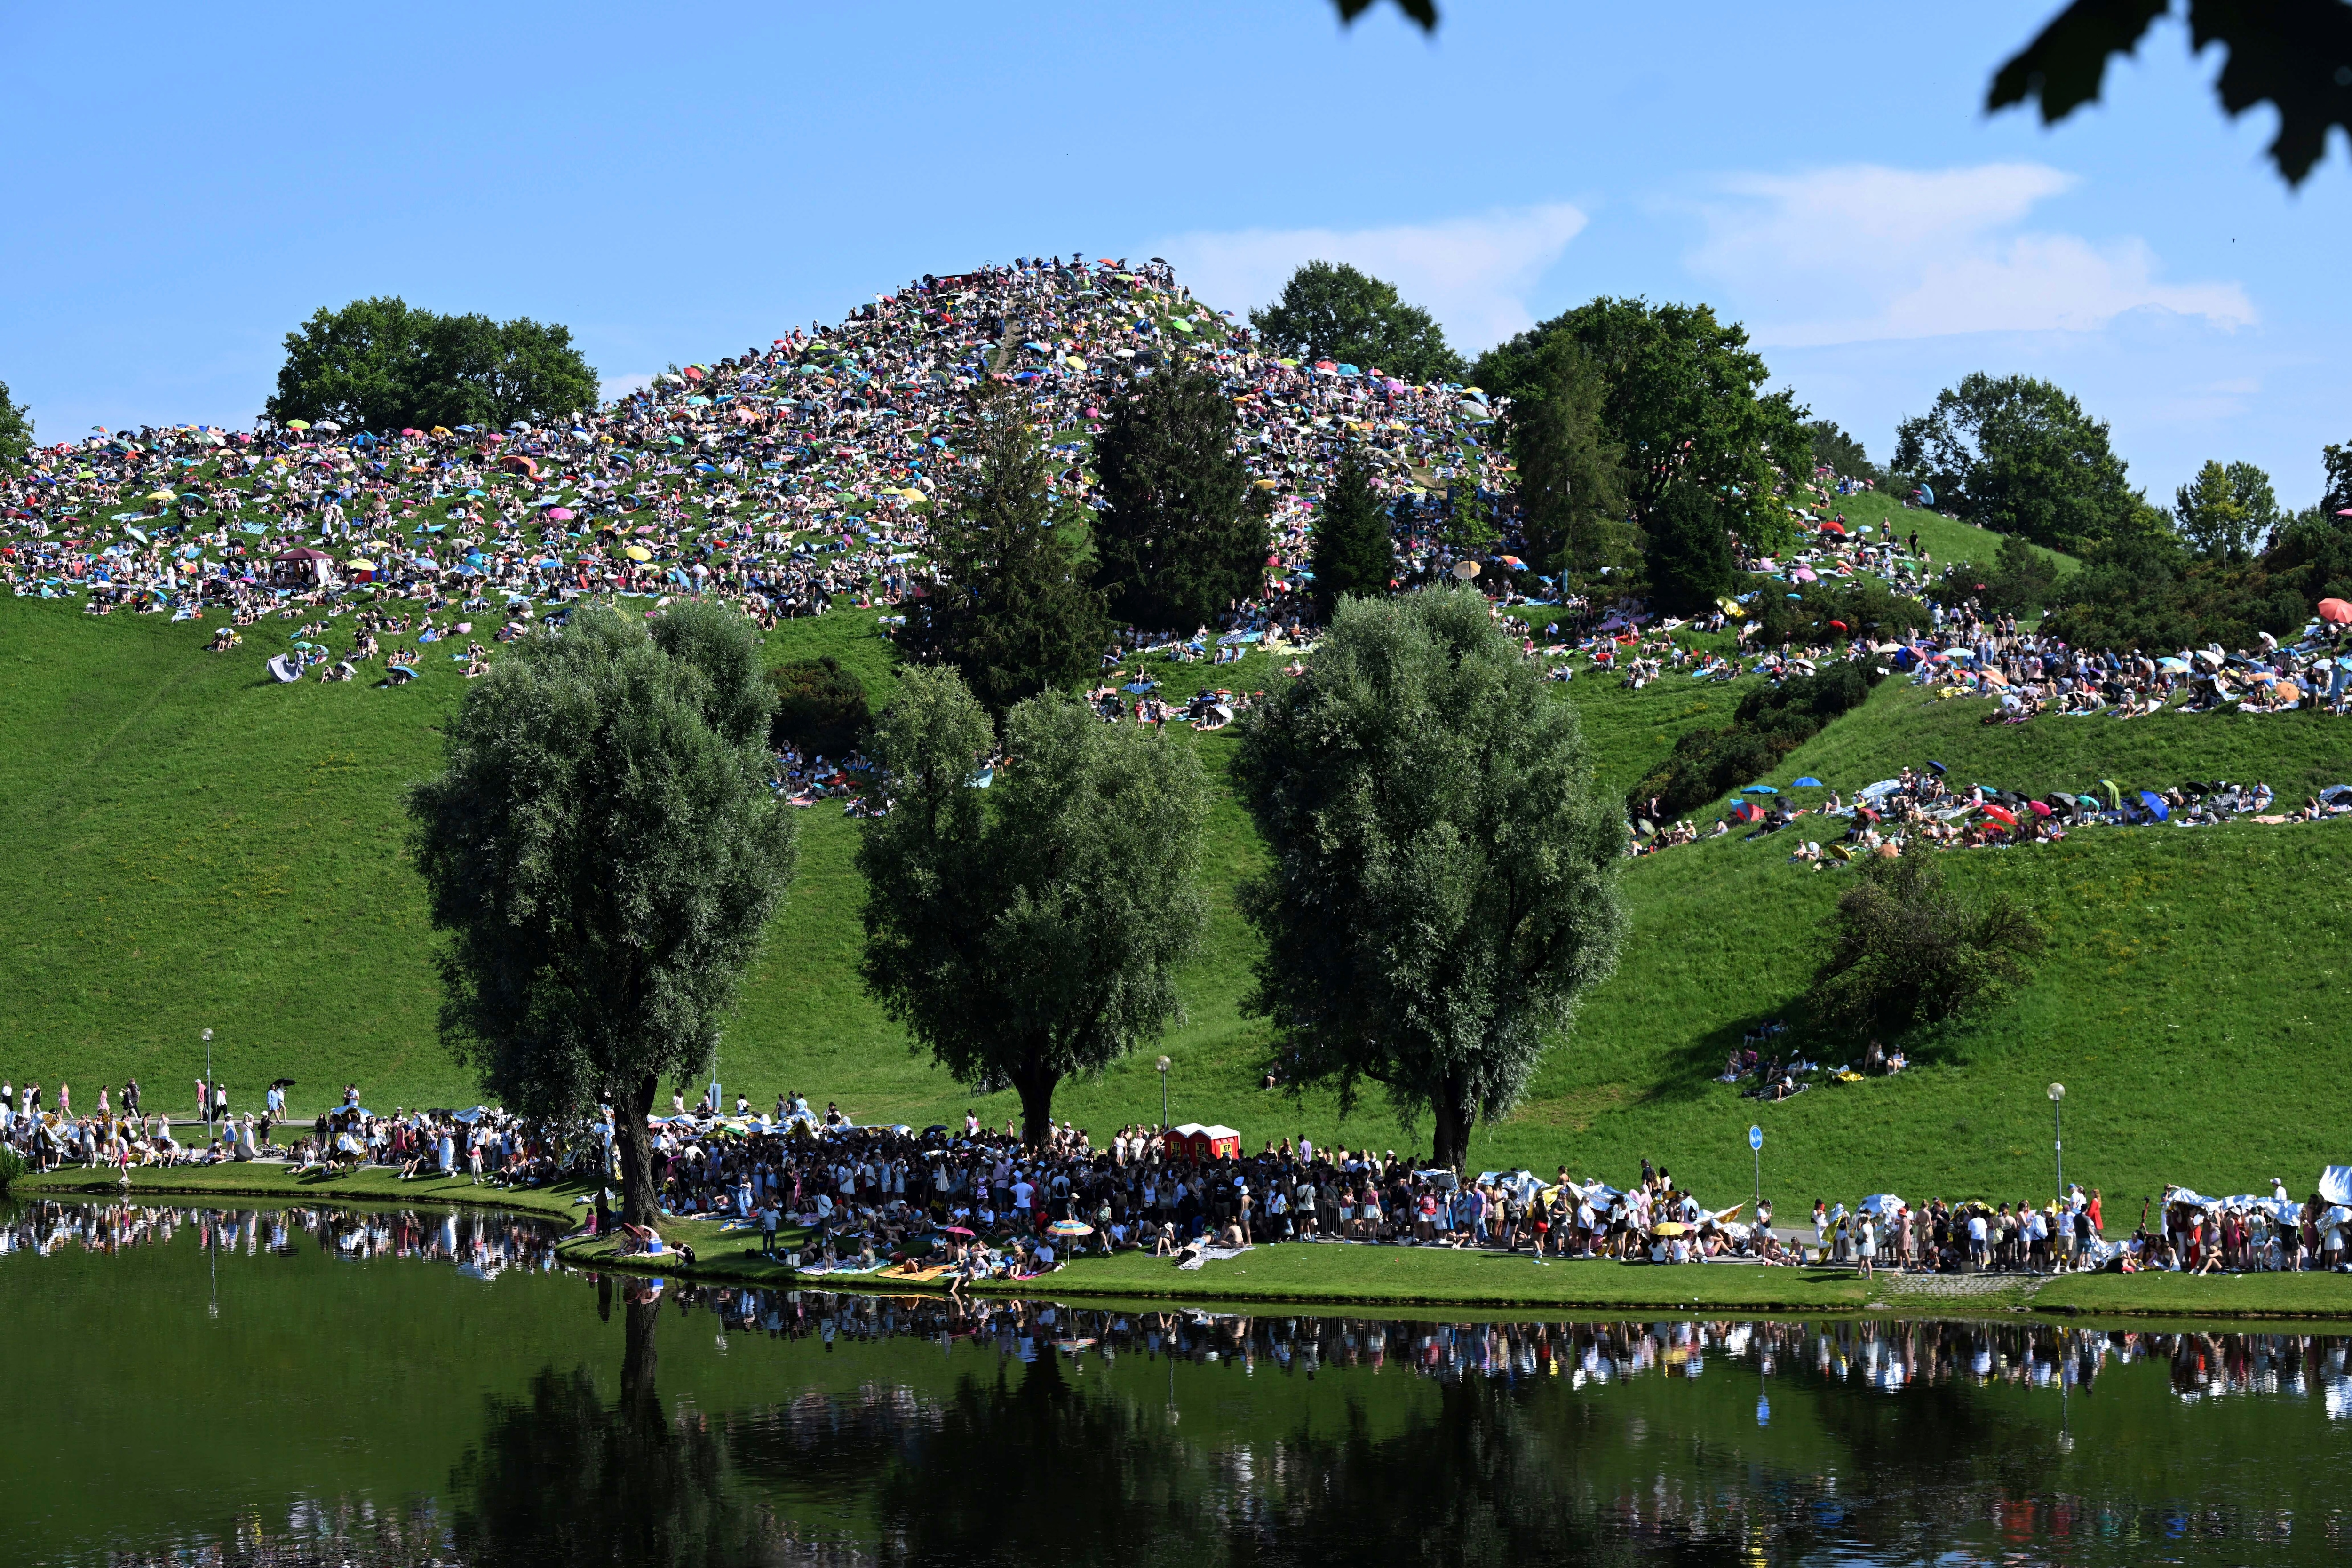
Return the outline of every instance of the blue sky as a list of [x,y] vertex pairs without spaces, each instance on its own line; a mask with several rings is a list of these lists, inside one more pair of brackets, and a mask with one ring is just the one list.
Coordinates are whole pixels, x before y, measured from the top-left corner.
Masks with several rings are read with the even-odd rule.
[[2111,73],[2107,102],[2050,132],[2027,114],[1982,115],[1985,80],[2059,1],[1937,6],[1451,1],[1433,41],[1385,7],[1342,30],[1326,1],[734,6],[0,7],[11,63],[0,119],[16,200],[0,241],[0,374],[51,439],[100,425],[250,419],[273,384],[283,334],[317,307],[381,291],[433,308],[565,321],[609,384],[764,342],[921,273],[1044,251],[1170,258],[1203,297],[1238,311],[1265,300],[1299,259],[1352,259],[1394,279],[1472,350],[1601,291],[1710,301],[1753,331],[1779,380],[1885,456],[1895,424],[1971,369],[2049,375],[2108,420],[2135,478],[2161,500],[2207,457],[2260,462],[2292,504],[2316,499],[2321,443],[2352,439],[2352,302],[2345,288],[2352,184],[2342,140],[2297,194],[2262,164],[2269,111],[2225,121],[2176,23]]

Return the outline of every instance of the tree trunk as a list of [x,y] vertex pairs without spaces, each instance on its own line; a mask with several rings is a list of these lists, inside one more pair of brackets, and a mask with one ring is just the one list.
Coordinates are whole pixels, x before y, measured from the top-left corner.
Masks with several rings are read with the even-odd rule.
[[624,1219],[628,1223],[651,1227],[658,1217],[658,1195],[652,1174],[652,1143],[647,1132],[647,1120],[657,1088],[656,1076],[648,1074],[615,1096],[616,1149],[621,1167]]
[[1040,1068],[1035,1071],[1015,1075],[1013,1084],[1020,1096],[1023,1110],[1024,1144],[1032,1148],[1042,1148],[1049,1142],[1053,1131],[1052,1100],[1058,1076]]
[[1467,1159],[1467,1148],[1476,1112],[1467,1094],[1452,1082],[1443,1083],[1433,1098],[1434,1130],[1433,1165],[1442,1168],[1459,1170]]

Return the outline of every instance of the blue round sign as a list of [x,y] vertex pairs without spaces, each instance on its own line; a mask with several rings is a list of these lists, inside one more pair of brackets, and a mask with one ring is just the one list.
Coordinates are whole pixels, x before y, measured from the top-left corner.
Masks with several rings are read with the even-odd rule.
[[1759,1125],[1751,1125],[1748,1134],[1748,1141],[1752,1150],[1760,1152],[1763,1137],[1762,1130]]

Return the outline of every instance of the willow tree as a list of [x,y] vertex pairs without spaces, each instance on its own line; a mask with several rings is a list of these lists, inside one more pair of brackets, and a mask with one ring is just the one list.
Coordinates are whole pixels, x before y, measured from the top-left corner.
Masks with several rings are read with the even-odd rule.
[[490,1093],[535,1115],[581,1114],[604,1099],[615,1109],[625,1217],[647,1225],[657,1215],[646,1121],[660,1079],[699,1075],[795,864],[795,822],[765,784],[765,735],[773,701],[747,620],[714,605],[674,605],[651,626],[603,606],[582,607],[561,632],[525,638],[467,693],[448,732],[446,772],[412,791],[413,845],[427,887],[433,924],[449,938],[440,955],[442,1037]]
[[1199,763],[1186,743],[1139,726],[1108,725],[1074,696],[1050,692],[1017,704],[1005,717],[1004,757],[981,788],[978,772],[995,738],[986,712],[951,670],[917,667],[906,670],[897,699],[876,723],[868,746],[887,784],[889,810],[866,821],[856,861],[865,879],[866,986],[935,1059],[977,1092],[1015,1089],[1022,1102],[1025,1141],[1037,1145],[1051,1132],[1053,1093],[1066,1077],[1098,1071],[1181,1018],[1174,972],[1194,950],[1206,916],[1197,876],[1206,803]]
[[1335,1082],[1349,1105],[1365,1080],[1382,1085],[1408,1126],[1430,1111],[1437,1163],[1459,1165],[1476,1121],[1506,1114],[1520,1097],[1549,1042],[1569,1027],[1580,994],[1611,973],[1623,928],[1614,870],[1624,836],[1621,814],[1594,790],[1574,710],[1551,693],[1473,590],[1454,588],[1384,600],[1345,600],[1305,672],[1246,717],[1234,775],[1271,854],[1268,868],[1243,889],[1243,910],[1265,942],[1246,1010],[1274,1021],[1277,1063],[1296,1083]]

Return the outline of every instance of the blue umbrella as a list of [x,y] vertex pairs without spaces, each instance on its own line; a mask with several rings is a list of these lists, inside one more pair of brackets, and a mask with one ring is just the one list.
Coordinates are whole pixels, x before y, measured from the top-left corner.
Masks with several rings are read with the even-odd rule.
[[2140,799],[2151,815],[2160,821],[2168,821],[2168,809],[2162,798],[2148,791],[2140,791]]
[[1821,781],[1811,776],[1803,776],[1792,781],[1792,787],[1823,787]]
[[1760,784],[1755,784],[1745,787],[1741,793],[1776,795],[1779,792],[1775,787]]

